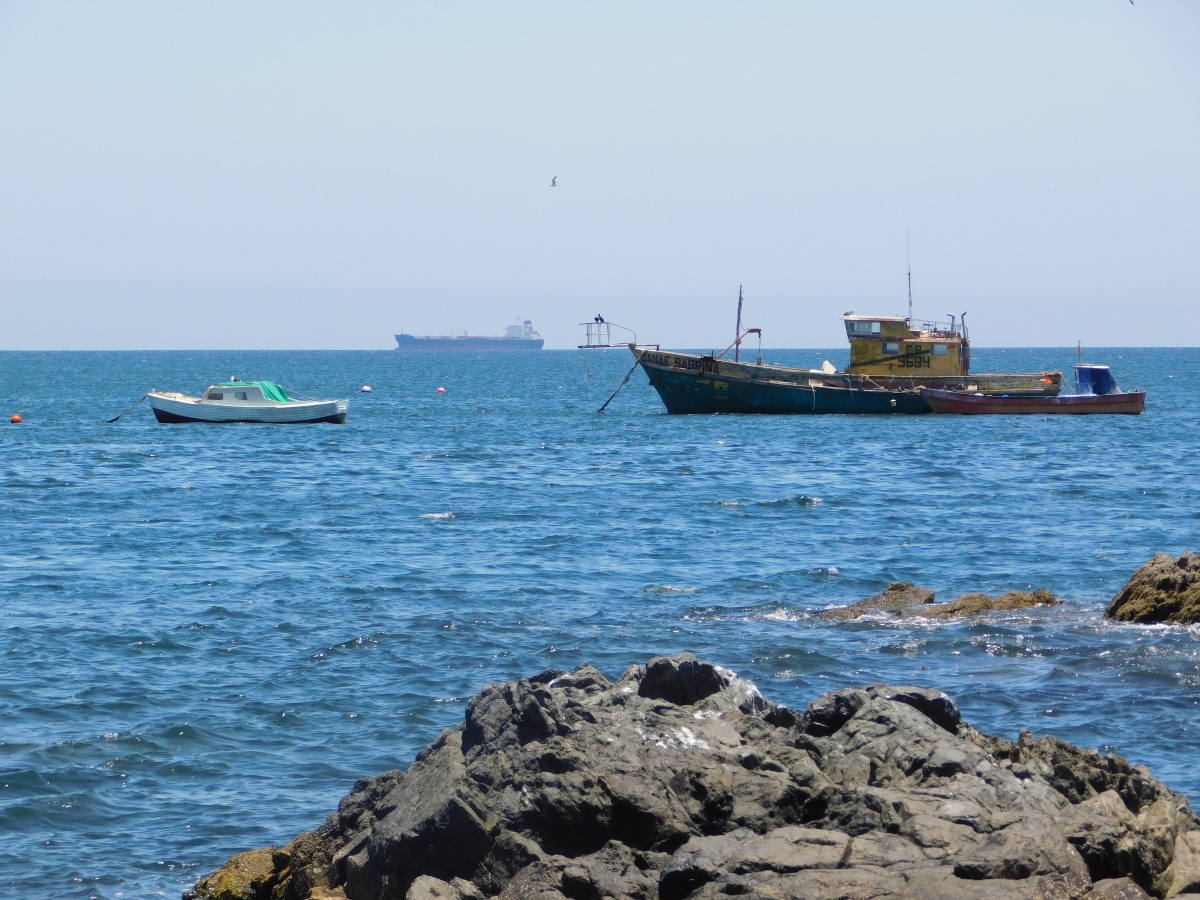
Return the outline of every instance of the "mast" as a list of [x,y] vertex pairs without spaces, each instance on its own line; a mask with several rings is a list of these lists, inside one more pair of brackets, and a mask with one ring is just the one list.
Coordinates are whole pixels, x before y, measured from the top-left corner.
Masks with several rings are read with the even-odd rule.
[[912,300],[911,277],[911,246],[909,236],[909,229],[906,228],[906,246],[908,262],[908,317],[910,327],[912,322]]
[[739,360],[741,329],[741,319],[743,299],[742,290],[742,286],[739,284],[739,297],[737,311],[737,318],[735,332],[735,361]]

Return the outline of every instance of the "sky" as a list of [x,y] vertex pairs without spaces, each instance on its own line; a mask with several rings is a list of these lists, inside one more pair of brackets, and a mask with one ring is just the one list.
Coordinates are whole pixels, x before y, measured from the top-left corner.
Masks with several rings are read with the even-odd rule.
[[0,2],[0,349],[367,349],[392,347],[394,332],[495,334],[527,317],[554,348],[574,347],[596,313],[666,347],[724,347],[732,338],[739,285],[745,292],[744,324],[762,327],[764,347],[844,347],[842,313],[905,314],[909,248],[915,313],[925,319],[965,311],[976,346],[1197,346],[1200,332],[1200,3],[1178,0],[1063,0],[1059,2],[514,3]]

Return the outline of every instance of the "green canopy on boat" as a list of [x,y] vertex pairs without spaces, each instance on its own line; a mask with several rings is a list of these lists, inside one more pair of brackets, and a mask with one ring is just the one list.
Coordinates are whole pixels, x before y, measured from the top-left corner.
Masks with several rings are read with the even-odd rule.
[[266,399],[281,402],[290,402],[291,398],[287,394],[286,389],[275,383],[268,381],[239,381],[235,382],[217,383],[214,387],[234,388],[243,387],[250,385],[259,387]]

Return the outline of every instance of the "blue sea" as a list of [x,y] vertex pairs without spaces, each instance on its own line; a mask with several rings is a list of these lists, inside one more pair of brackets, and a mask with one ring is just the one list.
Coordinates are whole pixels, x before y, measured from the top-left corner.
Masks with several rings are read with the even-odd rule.
[[[1132,571],[1157,551],[1200,550],[1200,350],[1091,350],[1089,360],[1111,364],[1120,384],[1150,391],[1143,417],[669,417],[640,371],[603,414],[595,412],[632,364],[625,352],[403,355],[392,352],[0,353],[0,894],[7,898],[174,897],[233,853],[286,841],[321,822],[358,777],[406,765],[439,730],[461,720],[466,701],[483,683],[591,661],[611,676],[649,656],[688,649],[754,680],[768,698],[800,708],[823,690],[881,680],[937,686],[955,697],[974,726],[1013,738],[1021,727],[1126,756],[1200,802],[1200,629],[1105,624],[1101,613]],[[275,380],[306,396],[352,398],[345,426],[157,425],[145,403],[113,425],[104,423],[151,388],[196,392],[230,376]],[[1059,607],[950,622],[820,621],[813,612],[866,597],[893,580],[913,580],[948,600],[964,592],[1047,587],[1067,601]],[[975,350],[976,371],[1070,370],[1075,349]],[[845,365],[846,350],[768,352],[776,363]]]

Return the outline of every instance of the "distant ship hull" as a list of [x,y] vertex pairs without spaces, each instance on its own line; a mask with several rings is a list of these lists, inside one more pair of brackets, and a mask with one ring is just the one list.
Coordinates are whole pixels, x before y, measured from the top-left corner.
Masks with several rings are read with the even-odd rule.
[[397,334],[395,338],[397,342],[397,350],[408,351],[456,351],[460,350],[479,351],[522,351],[541,350],[544,345],[544,338],[521,338],[474,336],[442,336],[438,337]]

